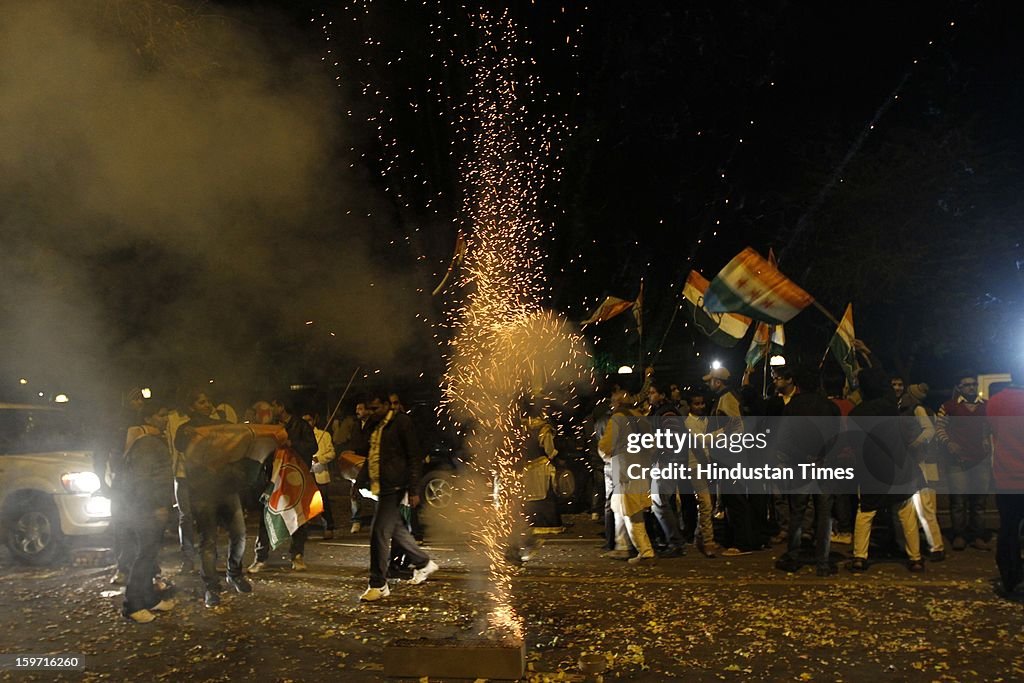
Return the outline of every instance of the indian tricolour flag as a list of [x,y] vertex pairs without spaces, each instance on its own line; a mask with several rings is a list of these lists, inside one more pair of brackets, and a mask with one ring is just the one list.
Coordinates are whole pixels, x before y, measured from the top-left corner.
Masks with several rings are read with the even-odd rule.
[[591,316],[580,324],[583,325],[606,321],[634,307],[635,302],[622,299],[617,297],[609,296],[605,300]]
[[836,332],[829,343],[829,348],[844,371],[851,386],[855,386],[855,375],[857,367],[854,345],[855,336],[852,309],[852,302],[847,306]]
[[745,358],[747,368],[756,368],[765,358],[782,352],[785,344],[785,334],[783,325],[771,325],[762,322],[757,325],[749,348]]
[[744,337],[752,321],[748,317],[731,313],[711,313],[704,308],[704,297],[709,283],[698,271],[694,270],[689,273],[683,291],[683,295],[692,315],[695,326],[717,344],[726,347],[735,346],[738,341]]
[[748,247],[730,261],[719,273],[709,285],[704,298],[704,307],[710,312],[729,312],[742,314],[759,321],[777,325],[787,322],[814,301],[813,297],[789,279],[753,249]]
[[305,464],[291,448],[279,448],[275,453],[271,481],[274,486],[264,513],[270,544],[275,549],[285,542],[303,524],[319,515],[323,512],[323,501],[313,476]]

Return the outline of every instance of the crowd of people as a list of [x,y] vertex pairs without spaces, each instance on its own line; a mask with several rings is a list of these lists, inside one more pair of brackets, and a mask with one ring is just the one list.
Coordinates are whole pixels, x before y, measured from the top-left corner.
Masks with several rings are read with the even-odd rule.
[[[638,394],[616,387],[586,420],[585,443],[568,446],[591,453],[596,486],[590,517],[605,524],[603,557],[639,565],[682,556],[693,546],[706,558],[742,556],[786,544],[774,567],[790,573],[812,564],[819,577],[835,575],[841,556],[832,545],[849,546],[847,569],[861,573],[869,568],[869,551],[902,555],[911,573],[948,557],[936,499],[936,488],[948,492],[950,549],[991,550],[985,515],[990,492],[995,492],[1000,518],[996,555],[1004,593],[1014,593],[1023,581],[1019,535],[1024,509],[1024,368],[1013,372],[1013,384],[987,400],[980,397],[974,372],[959,373],[952,395],[933,411],[929,386],[887,374],[868,355],[853,384],[844,374],[790,366],[772,367],[771,386],[752,381],[749,369],[738,382],[727,368],[717,367],[704,376],[705,388],[685,393],[648,372]],[[178,408],[132,393],[129,410],[105,475],[112,486],[117,574],[112,581],[126,583],[123,614],[141,624],[174,607],[156,557],[173,508],[181,554],[181,574],[200,574],[206,607],[216,607],[225,588],[216,572],[218,529],[228,536],[225,585],[240,594],[254,591],[247,575],[267,570],[271,549],[263,511],[271,491],[271,457],[258,466],[243,460],[212,468],[186,454],[201,428],[239,421],[230,405],[214,405],[205,389],[197,389]],[[329,487],[332,470],[348,481],[352,535],[370,525],[369,582],[360,599],[372,602],[389,596],[389,579],[399,578],[417,586],[439,568],[416,542],[409,517],[418,506],[424,453],[413,423],[397,394],[373,391],[357,399],[350,414],[322,423],[318,414],[300,411],[289,394],[252,404],[240,421],[282,426],[289,447],[314,476],[323,502],[323,513],[290,534],[291,570],[305,571],[304,551],[310,523],[319,525],[324,539],[333,539],[336,529]],[[811,429],[780,429],[770,451],[780,464],[821,464],[826,452],[884,474],[886,490],[850,490],[827,485],[782,490],[769,483],[707,477],[653,480],[647,489],[626,486],[616,468],[627,455],[624,435],[649,421],[666,419],[694,434],[732,434],[757,430],[759,422],[779,417],[835,421],[835,434],[845,433],[847,423],[886,417],[898,418],[860,442],[831,438]],[[534,555],[538,532],[560,528],[553,463],[560,450],[559,428],[532,401],[523,416],[522,505],[505,558],[519,565]],[[690,468],[723,460],[713,447],[654,452],[655,464]],[[254,558],[245,566],[246,511],[260,516]]]
[[[143,398],[140,390],[129,391],[123,422],[116,429],[116,445],[101,463],[102,476],[110,488],[116,571],[110,582],[126,584],[122,614],[136,623],[147,623],[176,606],[169,596],[174,586],[162,575],[157,558],[174,507],[181,557],[180,575],[200,574],[206,607],[217,607],[225,587],[217,573],[218,530],[223,529],[228,537],[225,586],[244,595],[254,591],[246,575],[265,571],[272,548],[265,513],[274,486],[271,479],[274,457],[266,457],[260,464],[248,459],[207,462],[189,450],[201,437],[201,428],[223,426],[239,421],[233,408],[226,404],[215,405],[205,389],[195,389],[177,409],[155,398]],[[354,414],[323,426],[315,413],[300,413],[291,395],[253,403],[243,416],[243,423],[281,426],[285,435],[280,445],[294,453],[312,475],[321,494],[322,513],[291,531],[289,550],[292,571],[305,571],[304,550],[311,522],[321,526],[325,540],[333,537],[335,527],[329,492],[330,465],[339,453],[351,458],[343,471],[352,482],[352,534],[362,530],[364,498],[371,501],[369,586],[359,598],[371,602],[389,595],[387,579],[396,575],[414,586],[424,582],[439,567],[418,546],[402,509],[416,509],[422,456],[411,421],[397,395],[378,391],[358,400]],[[246,568],[246,510],[259,516],[254,558]]]
[[[1013,372],[1011,384],[987,400],[979,395],[977,374],[969,370],[957,374],[953,393],[933,411],[929,386],[887,374],[862,346],[864,365],[851,384],[843,373],[789,366],[771,367],[771,388],[766,392],[752,380],[750,368],[738,382],[727,368],[717,366],[703,378],[707,388],[686,395],[654,378],[649,369],[639,394],[617,389],[610,397],[611,416],[596,446],[605,464],[606,557],[641,564],[684,554],[691,543],[707,558],[740,556],[786,544],[774,567],[790,573],[812,564],[820,577],[836,574],[842,554],[833,552],[832,544],[849,546],[848,570],[861,573],[869,569],[869,550],[904,558],[911,573],[925,571],[925,561],[942,562],[948,557],[936,503],[936,488],[948,493],[950,548],[991,551],[990,529],[985,525],[986,503],[995,492],[1001,520],[996,551],[1003,593],[1018,591],[1022,578],[1019,538],[1024,469],[1024,365]],[[650,491],[639,489],[616,472],[616,461],[628,458],[621,430],[649,430],[654,418],[684,419],[683,429],[702,434],[734,434],[779,426],[766,456],[776,465],[821,464],[828,459],[845,462],[883,487],[868,487],[828,481],[783,488],[770,481],[713,480],[696,475],[684,480],[650,480]],[[695,474],[699,463],[736,460],[714,449],[652,452],[654,466],[683,465]]]

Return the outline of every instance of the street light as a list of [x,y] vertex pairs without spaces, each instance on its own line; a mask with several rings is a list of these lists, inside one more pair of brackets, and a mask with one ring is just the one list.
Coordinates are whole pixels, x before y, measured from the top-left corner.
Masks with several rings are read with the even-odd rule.
[[769,365],[774,367],[786,365],[786,360],[784,356],[780,355],[772,355],[769,361]]
[[714,360],[711,365],[711,368],[715,370],[722,368],[722,364],[719,360]]
[[623,365],[625,366],[621,366],[618,370],[618,374],[632,374],[633,370],[631,366]]
[[140,391],[143,398],[149,400],[152,396],[152,392],[151,388],[147,387],[143,387]]
[[69,397],[63,393],[59,393],[54,398],[54,403],[69,403]]
[[19,384],[23,385],[27,385],[28,384],[28,380],[25,378],[20,378],[19,380]]

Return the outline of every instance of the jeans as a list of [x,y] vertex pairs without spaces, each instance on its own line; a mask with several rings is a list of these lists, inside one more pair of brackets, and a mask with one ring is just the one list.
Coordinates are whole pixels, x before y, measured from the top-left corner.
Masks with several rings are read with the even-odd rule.
[[968,541],[976,539],[986,540],[987,536],[983,519],[991,477],[991,460],[987,458],[976,464],[967,466],[951,464],[948,471],[950,512],[953,538],[961,537]]
[[178,532],[181,551],[186,559],[194,559],[196,554],[195,541],[195,528],[187,478],[176,478],[174,491],[176,503],[178,508]]
[[819,494],[795,493],[787,495],[789,519],[788,524],[788,550],[787,555],[794,560],[798,560],[801,546],[804,519],[808,505],[813,501],[815,522],[814,544],[816,566],[820,568],[828,568],[830,564],[829,558],[831,538],[831,513],[833,498],[831,494]]
[[996,561],[1003,587],[1008,592],[1013,591],[1024,579],[1024,570],[1022,566],[1020,540],[1020,533],[1021,525],[1024,520],[1024,494],[997,494],[996,502],[1000,517],[1000,524],[997,538],[996,551]]
[[405,492],[380,493],[371,527],[369,586],[380,588],[386,585],[387,570],[391,558],[402,552],[414,568],[422,568],[431,560],[419,547],[401,516],[399,506]]
[[166,518],[158,515],[153,511],[132,514],[131,522],[124,524],[124,533],[132,539],[131,545],[133,554],[128,563],[129,568],[122,613],[127,616],[137,611],[151,608],[160,601],[152,581],[157,572],[157,560]]
[[692,494],[689,486],[683,486],[678,480],[652,480],[651,496],[653,512],[664,534],[668,547],[674,549],[683,547],[684,539],[681,528],[679,510],[676,505],[675,499],[677,492],[681,499]]
[[246,533],[244,517],[238,493],[211,494],[206,496],[194,496],[192,506],[200,543],[201,563],[201,577],[209,590],[219,590],[220,586],[216,573],[217,551],[217,534],[218,524],[223,525],[229,536],[227,567],[227,577],[241,577],[243,573],[242,563],[246,542]]

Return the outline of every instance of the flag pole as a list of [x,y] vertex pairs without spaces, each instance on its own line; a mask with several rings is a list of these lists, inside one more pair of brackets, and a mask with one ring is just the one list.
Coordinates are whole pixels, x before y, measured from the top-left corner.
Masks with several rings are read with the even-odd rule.
[[774,325],[769,327],[767,339],[764,349],[764,361],[763,380],[762,397],[767,398],[767,380],[770,364],[770,357],[771,345],[774,334]]
[[333,411],[328,419],[325,423],[325,428],[330,430],[330,426],[341,406],[356,376],[360,369],[357,365],[346,386]]
[[832,315],[830,311],[823,306],[815,299],[812,302],[815,307],[833,323],[835,324],[837,328],[840,326],[840,322],[837,318]]

